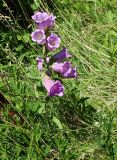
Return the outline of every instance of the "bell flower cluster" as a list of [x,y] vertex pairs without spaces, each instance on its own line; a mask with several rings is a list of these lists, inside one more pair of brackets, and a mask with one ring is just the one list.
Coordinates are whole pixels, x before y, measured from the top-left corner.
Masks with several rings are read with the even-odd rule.
[[56,49],[60,47],[61,39],[57,34],[51,32],[52,27],[54,26],[56,17],[51,14],[49,14],[45,12],[36,12],[32,17],[33,20],[35,21],[37,29],[36,30],[32,32],[31,36],[33,41],[37,43],[38,44],[43,46],[45,50],[45,53],[41,56],[43,56],[43,58],[39,56],[36,60],[37,60],[37,67],[40,72],[44,72],[44,75],[42,79],[42,83],[46,90],[47,90],[48,96],[63,96],[64,94],[64,87],[61,81],[62,80],[53,80],[51,79],[52,75],[52,73],[57,74],[61,77],[59,78],[77,78],[77,69],[72,66],[71,62],[67,61],[66,59],[70,58],[73,56],[68,52],[67,48],[63,47],[59,52],[49,57],[48,54],[51,50],[51,52],[56,50]]

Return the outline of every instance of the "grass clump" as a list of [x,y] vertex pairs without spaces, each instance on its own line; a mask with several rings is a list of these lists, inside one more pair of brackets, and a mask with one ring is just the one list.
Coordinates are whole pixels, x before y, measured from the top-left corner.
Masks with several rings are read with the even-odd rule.
[[1,31],[1,42],[0,46],[1,52],[0,56],[1,60],[0,67],[0,75],[1,79],[0,84],[0,90],[9,102],[4,104],[4,108],[0,107],[0,160],[21,160],[62,159],[69,160],[67,159],[91,160],[95,159],[100,160],[113,160],[117,158],[117,138],[116,134],[117,130],[117,112],[116,108],[117,102],[117,64],[117,45],[116,41],[117,39],[116,18],[117,14],[116,7],[116,1],[79,1],[74,2],[72,1],[53,1],[51,7],[46,0],[43,4],[41,0],[39,6],[34,2],[33,6],[42,8],[46,10],[53,11],[58,18],[55,30],[62,38],[62,44],[68,48],[74,59],[73,63],[78,66],[79,77],[79,81],[65,80],[64,83],[66,89],[64,97],[47,98],[45,95],[46,94],[41,84],[40,73],[38,72],[35,59],[40,53],[41,48],[32,42],[30,36],[32,29],[32,22],[30,21],[31,25],[27,27],[27,29],[20,27],[10,8],[9,10],[9,15],[10,19],[2,19],[2,24],[5,24],[5,28]]

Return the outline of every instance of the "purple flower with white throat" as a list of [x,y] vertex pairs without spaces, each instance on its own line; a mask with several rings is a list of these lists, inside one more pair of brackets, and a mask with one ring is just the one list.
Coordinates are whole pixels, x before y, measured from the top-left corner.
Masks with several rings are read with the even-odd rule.
[[61,39],[55,34],[51,33],[52,34],[48,37],[47,38],[47,48],[49,51],[53,51],[60,46]]
[[71,63],[70,62],[58,63],[60,62],[56,62],[52,64],[52,69],[56,72],[63,74],[67,72],[71,67]]
[[55,96],[63,96],[64,94],[64,87],[61,81],[59,80],[52,80],[51,77],[53,77],[53,72],[55,75],[55,73],[62,78],[76,78],[78,77],[77,73],[76,68],[73,68],[71,63],[66,61],[65,62],[65,58],[69,58],[72,57],[72,56],[64,46],[62,49],[62,50],[54,55],[50,55],[50,51],[55,51],[55,49],[59,48],[61,42],[61,38],[57,35],[53,33],[51,33],[51,28],[54,26],[56,17],[52,14],[51,14],[44,12],[36,12],[32,17],[33,20],[35,21],[37,29],[33,32],[32,32],[31,36],[33,41],[39,43],[37,44],[43,45],[43,58],[39,57],[37,57],[37,67],[38,69],[41,73],[43,78],[42,79],[42,83],[45,88],[47,91],[48,96],[52,97]]
[[65,59],[65,58],[69,58],[72,57],[72,56],[64,46],[63,49],[58,53],[53,56],[52,57],[53,60],[61,61]]
[[47,22],[47,27],[52,27],[55,23],[56,16],[54,16],[51,14],[48,19]]
[[31,36],[33,41],[38,43],[39,44],[43,45],[44,43],[45,45],[46,40],[46,36],[44,31],[42,30],[37,29],[38,30],[34,30],[36,31],[32,32]]
[[37,24],[39,29],[43,30],[47,30],[45,29],[52,27],[54,25],[56,17],[51,14],[49,14],[45,12],[39,12],[35,13],[32,17],[33,21],[34,19]]
[[77,78],[78,75],[77,74],[76,68],[71,68],[66,72],[61,75],[65,78]]
[[43,65],[44,61],[41,57],[37,57],[36,59],[37,61],[37,65],[39,71],[40,69],[40,72],[43,68]]
[[49,15],[45,12],[36,12],[32,17],[32,18],[36,23],[40,23],[46,21],[49,17]]
[[57,80],[58,81],[54,81],[52,80],[47,76],[45,76],[42,83],[43,83],[43,84],[47,91],[49,96],[63,96],[64,92],[64,87],[61,83],[61,82]]
[[44,21],[40,23],[37,23],[39,29],[46,30],[54,26],[55,20],[56,17],[52,15],[50,15],[47,20]]

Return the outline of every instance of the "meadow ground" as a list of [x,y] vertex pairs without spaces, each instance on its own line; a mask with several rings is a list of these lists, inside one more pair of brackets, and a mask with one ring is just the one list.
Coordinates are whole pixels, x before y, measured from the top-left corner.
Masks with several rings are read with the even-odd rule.
[[[42,8],[54,13],[57,17],[54,32],[60,35],[62,42],[62,46],[66,46],[73,57],[72,59],[73,65],[78,67],[78,72],[79,76],[78,80],[68,79],[70,80],[63,80],[65,87],[65,95],[62,97],[46,98],[46,92],[41,83],[40,73],[37,69],[36,58],[38,55],[42,55],[41,50],[42,48],[34,43],[30,38],[30,34],[34,29],[34,25],[30,17],[29,21],[31,25],[26,28],[21,27],[7,4],[4,2],[4,7],[6,7],[9,14],[7,17],[1,15],[2,25],[5,26],[1,29],[0,58],[0,89],[8,101],[1,110],[0,123],[0,159],[3,160],[54,160],[58,159],[69,160],[117,160],[117,5],[116,0],[93,0],[89,1],[53,0],[52,4],[35,1],[32,5],[33,10]],[[21,1],[19,1],[21,6]]]

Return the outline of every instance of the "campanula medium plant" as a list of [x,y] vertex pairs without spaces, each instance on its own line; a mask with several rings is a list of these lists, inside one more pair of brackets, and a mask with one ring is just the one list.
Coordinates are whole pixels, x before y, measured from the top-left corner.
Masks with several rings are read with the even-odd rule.
[[[47,90],[48,96],[62,96],[64,95],[64,91],[65,89],[61,81],[61,78],[77,78],[77,73],[76,68],[73,68],[71,62],[65,61],[65,59],[72,57],[72,56],[64,46],[58,53],[49,57],[48,54],[50,52],[54,51],[58,48],[60,47],[61,39],[58,35],[52,32],[51,32],[53,25],[54,27],[56,17],[51,14],[44,12],[36,12],[32,17],[32,18],[35,22],[37,28],[31,35],[33,41],[40,45],[43,45],[44,49],[44,53],[43,53],[42,57],[37,57],[37,66],[38,70],[42,73],[42,83],[46,90]],[[60,80],[52,80],[52,71],[54,71],[54,74],[58,74],[60,76]]]

